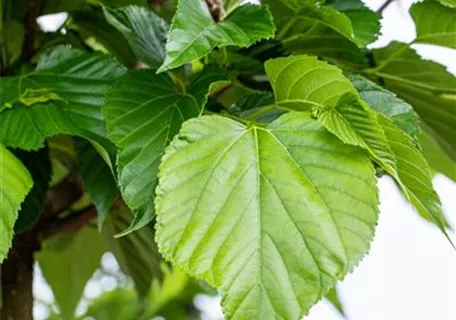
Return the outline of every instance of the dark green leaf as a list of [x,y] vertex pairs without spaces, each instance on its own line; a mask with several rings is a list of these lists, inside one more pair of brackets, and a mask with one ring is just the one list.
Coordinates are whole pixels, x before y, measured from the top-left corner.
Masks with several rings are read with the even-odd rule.
[[93,146],[90,142],[82,139],[77,139],[75,145],[76,152],[78,160],[78,171],[85,189],[96,208],[97,212],[98,227],[100,231],[116,197],[119,193],[116,182],[114,178],[112,170],[103,158]]
[[366,61],[355,40],[351,22],[348,17],[331,7],[322,5],[316,5],[308,1],[299,2],[284,0],[266,0],[265,2],[270,6],[278,29],[278,33],[277,38],[282,41],[283,46],[290,52],[298,54],[306,54],[322,56],[329,60],[340,62],[352,68],[358,68],[365,65]]
[[242,5],[218,22],[214,21],[209,11],[205,0],[180,0],[177,11],[170,30],[166,46],[166,57],[164,62],[158,71],[159,72],[178,67],[193,60],[206,56],[213,48],[232,45],[240,47],[246,47],[262,39],[273,37],[275,29],[272,18],[267,8],[251,4]]
[[381,113],[393,120],[395,124],[411,136],[416,136],[419,132],[419,119],[412,106],[398,97],[393,93],[374,83],[358,75],[351,75],[349,78],[359,93],[362,99],[373,109],[377,112]]
[[128,233],[146,225],[154,218],[154,206],[153,202],[158,164],[166,146],[179,130],[182,122],[189,118],[198,116],[205,104],[210,85],[214,82],[226,79],[225,73],[216,68],[208,67],[194,78],[183,93],[166,74],[157,75],[151,70],[131,71],[119,80],[108,93],[105,109],[105,114],[109,136],[119,148],[118,165],[119,182],[122,194],[127,204],[135,212],[135,218],[130,228],[124,232]]
[[140,60],[152,68],[157,69],[163,62],[165,55],[165,49],[166,35],[168,31],[168,26],[166,22],[151,10],[144,7],[133,6],[130,6],[119,9],[114,9],[104,8],[104,14],[108,22],[125,36],[132,50]]
[[45,103],[36,104],[29,107],[19,104],[0,112],[0,141],[6,145],[27,150],[37,149],[43,146],[45,138],[58,134],[64,134],[79,135],[96,141],[108,150],[112,149],[111,144],[106,137],[106,132],[101,109],[104,103],[104,96],[114,80],[121,76],[126,70],[108,55],[86,53],[67,47],[61,46],[40,57],[36,71],[19,77],[9,78],[4,88],[2,79],[0,87],[2,96],[8,89],[7,99],[2,99],[2,105],[13,104],[18,101],[31,90],[35,90],[33,99],[37,99],[36,94],[38,89],[46,89],[41,92],[48,97],[50,91],[57,94],[61,100],[51,100]]
[[82,9],[76,11],[71,14],[71,26],[76,28],[78,33],[85,39],[94,39],[114,56],[123,64],[127,66],[133,66],[135,62],[135,57],[127,41],[119,31],[108,23],[104,17],[101,9]]
[[369,248],[378,214],[375,171],[370,161],[361,149],[345,145],[322,127],[307,113],[290,112],[265,127],[246,126],[232,120],[218,116],[205,116],[185,122],[179,134],[167,149],[160,167],[156,201],[157,215],[157,238],[160,250],[164,257],[194,276],[221,290],[224,313],[227,319],[276,318],[299,319],[340,279],[356,265]]
[[15,225],[15,231],[20,232],[24,231],[32,226],[38,219],[42,212],[44,202],[51,178],[51,165],[49,155],[49,149],[46,147],[36,151],[28,152],[19,150],[15,150],[15,154],[22,162],[29,171],[34,182],[34,185],[32,189],[25,199],[20,211],[19,210],[19,215]]
[[359,0],[332,0],[334,1],[329,1],[330,5],[347,16],[351,21],[356,42],[361,46],[365,46],[377,40],[381,28],[380,21],[381,15],[375,12],[366,7],[363,1]]
[[428,127],[433,136],[452,159],[456,161],[456,77],[448,73],[444,67],[434,62],[421,59],[415,51],[404,44],[394,42],[384,48],[373,50],[374,57],[378,66],[368,72],[384,79],[384,86],[412,105],[424,124]]

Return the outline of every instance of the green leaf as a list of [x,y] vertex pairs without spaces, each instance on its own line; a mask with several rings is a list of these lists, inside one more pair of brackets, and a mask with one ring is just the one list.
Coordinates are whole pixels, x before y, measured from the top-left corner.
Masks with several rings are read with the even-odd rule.
[[266,72],[272,86],[276,100],[276,104],[285,109],[298,110],[305,110],[315,106],[334,106],[345,93],[351,92],[356,94],[356,91],[350,81],[342,75],[342,71],[336,67],[319,60],[315,57],[300,55],[302,56],[292,56],[268,60],[265,64]]
[[247,47],[260,40],[273,37],[275,30],[271,15],[267,8],[258,5],[248,4],[240,6],[220,21],[216,22],[213,19],[204,0],[180,0],[178,6],[177,11],[172,23],[168,36],[165,61],[158,71],[161,72],[178,67],[193,60],[206,56],[213,48],[232,45],[240,47]]
[[89,39],[95,39],[100,44],[123,64],[130,67],[135,64],[135,56],[130,47],[127,41],[122,34],[122,33],[108,23],[105,18],[101,9],[102,8],[93,8],[89,9],[82,9],[71,13],[71,26],[76,28],[79,35],[83,37],[86,41]]
[[324,108],[319,115],[318,119],[321,124],[345,143],[361,147],[367,150],[372,158],[388,172],[393,177],[401,183],[397,176],[396,162],[393,154],[389,146],[382,128],[377,117],[376,113],[371,110],[361,101],[357,95],[349,93],[341,97],[341,98],[336,106]]
[[78,171],[85,189],[96,208],[97,212],[98,229],[101,231],[105,220],[112,206],[115,199],[119,193],[116,182],[114,179],[111,169],[103,158],[92,145],[90,142],[82,139],[77,139],[75,142],[75,147],[78,160]]
[[433,139],[431,135],[425,132],[423,132],[419,137],[419,142],[422,149],[422,152],[426,160],[434,171],[435,172],[441,173],[456,182],[456,160],[451,160],[448,156],[442,149],[437,142]]
[[131,277],[134,282],[136,290],[141,297],[145,297],[149,292],[151,285],[154,280],[161,280],[163,276],[160,266],[162,260],[154,240],[154,233],[151,226],[147,226],[135,232],[120,238],[114,238],[115,235],[127,229],[130,223],[132,216],[131,212],[124,206],[115,206],[106,222],[103,234],[107,242],[108,248],[114,255],[123,272]]
[[352,68],[359,68],[366,65],[365,58],[357,44],[350,19],[340,12],[331,7],[322,5],[317,5],[308,1],[301,2],[282,0],[267,0],[263,1],[270,6],[278,29],[278,33],[277,37],[282,43],[286,50],[295,54],[306,54],[320,56],[324,57],[329,60],[342,63]]
[[325,297],[327,301],[331,303],[331,304],[340,314],[342,316],[345,318],[345,313],[343,305],[340,300],[339,295],[339,293],[336,286],[330,290],[328,292]]
[[[276,97],[276,104],[283,105],[292,109],[298,109],[308,106],[312,106],[312,110],[324,127],[345,143],[360,147],[367,150],[370,156],[389,174],[394,178],[413,205],[417,206],[418,211],[431,210],[425,194],[419,193],[414,194],[416,181],[412,181],[407,177],[408,173],[399,168],[396,162],[396,153],[391,149],[390,142],[385,135],[383,127],[379,122],[378,115],[362,101],[350,81],[342,75],[341,70],[324,62],[305,56],[298,56],[269,60],[266,64],[266,70]],[[428,180],[418,176],[418,182],[426,185],[432,190],[432,184],[428,185]],[[411,158],[412,165],[422,165],[418,157],[415,164]],[[437,224],[446,235],[443,225],[436,220]],[[424,207],[420,204],[419,200],[424,202]]]
[[183,121],[200,114],[206,101],[210,85],[214,82],[227,79],[225,75],[220,69],[208,67],[194,78],[184,92],[176,86],[168,75],[164,74],[157,75],[151,70],[130,71],[115,84],[107,95],[105,113],[109,137],[119,147],[118,164],[118,178],[122,194],[127,204],[135,212],[135,218],[131,226],[126,233],[146,225],[154,218],[154,207],[153,203],[157,172],[160,159],[166,146],[179,130]]
[[445,5],[449,7],[455,8],[456,6],[456,0],[435,0],[437,1],[444,5]]
[[381,28],[380,21],[381,15],[373,11],[366,7],[363,1],[359,0],[336,0],[328,2],[330,5],[347,16],[350,20],[352,24],[354,36],[358,45],[365,46],[377,40]]
[[166,35],[168,31],[168,26],[166,22],[151,10],[144,7],[134,6],[129,6],[119,9],[112,9],[104,7],[103,10],[107,21],[114,27],[124,35],[133,51],[140,60],[154,69],[157,69],[163,62],[165,55],[165,49]]
[[368,72],[383,79],[384,86],[412,105],[423,123],[428,127],[434,137],[453,160],[456,160],[456,77],[448,73],[443,66],[433,62],[421,59],[415,51],[404,44],[394,42],[384,48],[373,50],[374,58],[378,66]]
[[141,315],[143,319],[149,319],[157,317],[162,317],[166,319],[180,320],[195,319],[201,319],[200,311],[194,306],[193,301],[197,294],[205,293],[200,285],[195,280],[191,278],[184,272],[176,268],[173,269],[162,263],[162,268],[164,276],[161,283],[155,279],[152,284],[150,291],[145,301],[145,307]]
[[417,210],[421,215],[434,222],[451,242],[444,227],[449,224],[444,220],[438,196],[433,189],[429,174],[427,176],[422,172],[430,170],[421,152],[416,148],[413,139],[400,129],[388,118],[369,109],[356,95],[350,93],[343,96],[335,107],[326,108],[319,114],[318,119],[322,125],[345,143],[361,147],[367,150],[372,158],[390,175],[395,179],[407,199]]
[[417,36],[413,43],[419,43],[432,44],[456,49],[456,8],[449,8],[435,1],[428,0],[426,1],[413,4],[410,9],[410,13],[415,23]]
[[436,224],[441,230],[453,245],[452,241],[446,232],[445,228],[448,224],[443,215],[440,201],[438,196],[432,186],[432,181],[429,167],[424,157],[418,149],[412,139],[395,125],[392,121],[384,116],[379,114],[379,119],[391,149],[395,156],[397,165],[397,171],[399,178],[403,184],[405,196],[416,209],[420,215]]
[[60,134],[83,135],[82,131],[76,125],[67,115],[64,110],[65,104],[52,101],[47,103],[35,105],[34,107],[30,108],[23,105],[18,105],[11,109],[8,109],[0,114],[0,142],[6,145],[27,150],[36,150],[43,147],[45,138]]
[[13,231],[15,222],[18,216],[18,212],[22,203],[31,189],[32,189],[33,183],[32,177],[23,164],[4,146],[0,143],[0,263],[5,259],[10,248],[13,236]]
[[36,258],[39,264],[45,278],[52,290],[61,314],[64,320],[70,320],[74,319],[74,314],[87,282],[91,277],[100,264],[101,257],[105,251],[104,242],[96,230],[86,226],[85,228],[73,234],[58,235],[45,242],[41,250],[36,254]]
[[15,224],[15,232],[23,232],[35,224],[42,213],[44,202],[51,178],[51,164],[49,154],[49,150],[47,147],[36,151],[28,152],[20,150],[17,150],[13,153],[18,157],[28,170],[34,182],[34,185],[30,192],[25,199],[23,203],[17,220]]
[[247,127],[230,119],[217,116],[205,116],[187,121],[166,152],[160,167],[156,201],[157,216],[156,235],[161,253],[174,264],[187,271],[191,275],[203,279],[222,292],[222,305],[227,319],[270,319],[274,318],[299,319],[340,279],[350,272],[368,250],[378,216],[376,180],[373,165],[360,149],[345,145],[319,125],[308,113],[289,112],[264,128],[255,126]]
[[4,88],[2,79],[0,87],[2,96],[8,90],[6,99],[2,99],[2,105],[11,104],[20,99],[28,90],[37,89],[44,89],[43,94],[47,96],[51,92],[57,94],[63,101],[49,100],[45,103],[37,104],[29,107],[19,104],[4,110],[0,114],[0,140],[3,144],[28,150],[38,149],[43,146],[45,138],[59,134],[65,134],[78,135],[96,141],[109,150],[113,148],[107,137],[101,109],[104,103],[104,96],[114,80],[121,76],[126,70],[109,56],[100,54],[90,54],[63,46],[61,46],[41,56],[36,71],[19,77],[9,78]]
[[106,292],[92,301],[83,317],[79,318],[82,320],[84,319],[107,320],[130,320],[134,319],[140,307],[139,302],[135,293],[132,289],[121,289],[119,288],[115,290]]
[[8,59],[6,61],[7,65],[10,65],[17,60],[20,56],[22,51],[25,31],[23,23],[16,20],[7,20],[3,22],[1,34],[2,34],[2,57],[4,54],[4,59]]
[[374,110],[384,115],[393,120],[395,124],[411,136],[416,136],[419,132],[419,119],[412,106],[396,96],[393,92],[389,91],[378,85],[358,75],[351,75],[349,78],[359,93],[362,99]]

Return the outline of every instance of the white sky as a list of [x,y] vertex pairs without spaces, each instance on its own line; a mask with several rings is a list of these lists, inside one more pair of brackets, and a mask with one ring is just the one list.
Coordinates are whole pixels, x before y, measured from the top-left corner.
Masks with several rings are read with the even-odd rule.
[[[379,183],[380,188],[381,212],[379,223],[371,251],[364,259],[358,268],[341,283],[339,287],[349,320],[456,320],[456,298],[455,253],[439,230],[418,216],[403,199],[392,181],[388,178],[382,178]],[[373,46],[384,46],[392,40],[407,42],[413,40],[415,33],[413,22],[408,14],[408,9],[413,0],[398,0],[385,10],[382,25],[382,36]],[[435,187],[441,198],[448,219],[454,227],[456,223],[456,184],[442,176],[436,176],[434,180]],[[415,47],[423,57],[437,61],[447,66],[452,73],[456,74],[456,50],[424,45],[416,45]],[[329,304],[324,301],[315,306],[304,320],[342,320]],[[221,314],[216,298],[199,297],[196,303],[206,311],[206,319],[221,319]],[[44,301],[52,300],[52,294],[41,276],[37,276],[35,283],[35,294]],[[373,9],[377,9],[385,0],[366,0],[366,4]],[[38,306],[35,311],[37,318],[42,318],[42,311]],[[100,292],[99,288],[94,288],[93,283],[85,290]]]

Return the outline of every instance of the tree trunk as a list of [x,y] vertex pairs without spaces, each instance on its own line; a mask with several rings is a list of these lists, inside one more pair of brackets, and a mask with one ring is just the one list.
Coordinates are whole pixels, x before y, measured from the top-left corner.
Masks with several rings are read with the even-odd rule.
[[15,237],[13,241],[13,246],[9,253],[7,258],[1,266],[1,294],[2,302],[0,312],[0,320],[33,320],[33,281],[34,253],[38,247],[38,242],[35,234],[31,232],[26,232]]

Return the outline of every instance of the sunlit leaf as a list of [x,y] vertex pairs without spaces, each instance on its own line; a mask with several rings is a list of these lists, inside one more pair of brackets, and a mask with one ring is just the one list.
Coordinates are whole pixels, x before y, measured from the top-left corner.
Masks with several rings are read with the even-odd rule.
[[323,294],[356,265],[369,248],[378,214],[376,182],[374,170],[366,155],[359,149],[345,145],[319,125],[308,113],[290,112],[265,127],[247,126],[235,121],[217,116],[206,116],[187,121],[166,152],[160,170],[156,201],[157,215],[157,239],[161,253],[173,263],[198,278],[202,278],[221,291],[223,311],[228,319],[271,318],[300,319]]

